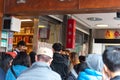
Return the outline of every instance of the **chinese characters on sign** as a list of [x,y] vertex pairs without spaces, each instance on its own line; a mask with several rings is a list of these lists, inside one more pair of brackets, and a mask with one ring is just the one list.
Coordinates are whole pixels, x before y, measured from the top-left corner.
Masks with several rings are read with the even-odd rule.
[[73,19],[68,19],[67,30],[66,43],[66,48],[75,48],[75,40],[76,26],[76,21]]
[[116,30],[106,30],[105,33],[105,38],[108,39],[120,39],[120,31]]

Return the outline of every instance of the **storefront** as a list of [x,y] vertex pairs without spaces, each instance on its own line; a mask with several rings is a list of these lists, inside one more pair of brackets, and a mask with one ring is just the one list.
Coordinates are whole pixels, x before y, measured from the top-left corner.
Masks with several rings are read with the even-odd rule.
[[[67,35],[66,28],[67,24],[66,24],[69,17],[67,18],[63,18],[63,15],[58,15],[62,17],[59,18],[59,20],[57,15],[57,19],[56,17],[52,17],[48,15],[49,16],[40,16],[36,18],[33,17],[29,19],[32,21],[22,21],[21,23],[20,32],[12,31],[13,32],[9,31],[6,31],[2,33],[3,38],[1,46],[5,47],[8,49],[5,51],[11,51],[15,48],[16,48],[17,43],[21,40],[24,40],[26,42],[27,46],[27,51],[28,53],[32,51],[36,51],[37,48],[42,46],[46,46],[51,48],[53,43],[58,42],[62,43],[65,47]],[[86,55],[88,52],[89,35],[89,29],[85,28],[84,26],[80,24],[76,21],[76,23],[75,30],[76,28],[75,35],[75,39],[74,37],[75,42],[74,46],[76,47],[73,48],[69,48],[72,50],[70,51],[74,51],[76,52],[80,54],[78,55]],[[11,32],[11,36],[8,40],[8,33]],[[20,17],[21,20],[24,20],[22,19],[24,18]],[[5,36],[6,34],[6,39],[4,37],[5,37],[4,34]],[[7,48],[11,47],[10,48],[10,49]],[[6,40],[6,42],[4,41]]]
[[76,46],[75,49],[76,52],[80,54],[78,55],[87,55],[89,51],[89,35],[78,30],[76,32],[76,39],[75,43],[76,41],[75,46]]
[[110,46],[119,46],[120,44],[119,45],[120,41],[120,30],[118,29],[101,29],[97,30],[94,30],[93,34],[94,32],[94,37],[93,48],[93,52],[96,53],[102,54],[105,49]]
[[62,32],[62,22],[53,18],[52,18],[49,16],[41,16],[40,18],[39,16],[38,30],[38,47],[47,47],[52,48],[52,44],[56,42],[58,42],[62,43],[62,35],[63,37]]
[[[25,41],[27,46],[27,51],[28,53],[34,50],[35,52],[38,47],[38,45],[42,45],[38,43],[41,42],[43,47],[46,44],[50,45],[54,43],[54,42],[58,42],[62,43],[63,34],[62,33],[64,32],[62,31],[63,29],[62,19],[63,20],[62,15],[59,16],[61,16],[61,20],[60,18],[59,20],[52,16],[47,15],[49,16],[38,16],[37,18],[35,17],[29,17],[25,18],[24,16],[14,16],[14,17],[19,19],[20,21],[21,19],[21,23],[19,27],[20,27],[20,30],[16,31],[12,31],[11,28],[11,21],[10,24],[6,27],[9,27],[9,29],[5,29],[3,28],[2,34],[1,47],[1,51],[11,51],[15,49],[18,42],[21,40]],[[14,26],[17,27],[18,27],[18,25]],[[9,22],[11,20],[10,18]],[[10,33],[10,37],[9,35]]]

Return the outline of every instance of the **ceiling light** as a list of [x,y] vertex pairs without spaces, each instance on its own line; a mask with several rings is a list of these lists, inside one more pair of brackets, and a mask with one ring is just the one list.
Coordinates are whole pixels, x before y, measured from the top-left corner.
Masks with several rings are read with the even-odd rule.
[[103,18],[93,17],[88,17],[87,20],[92,21],[101,21],[102,19]]
[[58,0],[62,2],[63,1],[65,0]]
[[25,22],[26,21],[33,21],[30,19],[21,19],[21,21]]
[[47,26],[43,25],[39,25],[38,28],[45,28]]
[[98,24],[95,26],[100,27],[104,28],[102,27],[108,27],[108,25],[104,24]]
[[26,3],[26,0],[17,0],[17,3]]

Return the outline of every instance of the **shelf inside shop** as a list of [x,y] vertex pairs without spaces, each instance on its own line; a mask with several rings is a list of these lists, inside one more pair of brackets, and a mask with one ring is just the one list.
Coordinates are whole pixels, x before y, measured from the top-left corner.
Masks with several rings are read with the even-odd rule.
[[23,36],[27,36],[25,35],[32,36],[33,36],[33,33],[27,33],[29,34],[25,33],[21,33],[23,34],[14,34],[14,36],[21,36],[19,35]]
[[[26,43],[27,46],[32,46],[34,44],[30,43]],[[17,45],[17,43],[13,43],[13,45]]]

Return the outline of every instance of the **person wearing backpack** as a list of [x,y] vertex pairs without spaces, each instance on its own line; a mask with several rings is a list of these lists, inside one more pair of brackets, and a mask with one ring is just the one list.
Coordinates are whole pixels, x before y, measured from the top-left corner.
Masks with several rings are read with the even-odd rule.
[[16,59],[13,59],[12,65],[8,70],[6,74],[6,76],[5,80],[16,80],[19,75],[24,71],[27,69],[28,69],[28,68],[30,65],[30,59],[29,54],[28,56],[26,52],[20,52],[20,54],[19,54],[14,58]]
[[67,58],[66,59],[65,55],[62,54],[62,50],[63,48],[62,44],[58,43],[54,43],[52,47],[53,49],[54,54],[53,55],[53,60],[51,64],[51,66],[52,70],[58,73],[59,75],[60,73],[60,75],[62,79],[62,80],[66,80],[68,75],[68,66],[69,62]]

